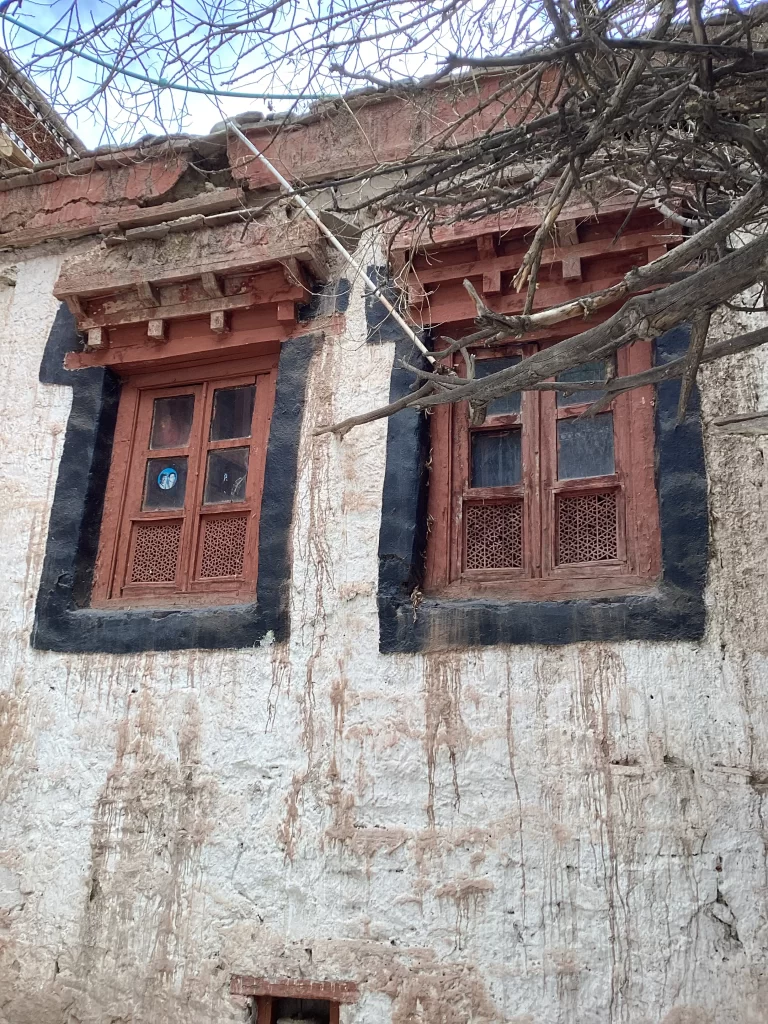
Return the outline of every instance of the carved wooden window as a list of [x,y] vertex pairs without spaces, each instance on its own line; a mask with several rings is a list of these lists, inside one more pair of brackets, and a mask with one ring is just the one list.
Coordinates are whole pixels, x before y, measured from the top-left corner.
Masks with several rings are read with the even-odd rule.
[[266,446],[274,396],[276,357],[261,357],[234,363],[138,375],[127,379],[122,387],[94,586],[94,602],[120,603],[124,605],[251,600],[255,592],[259,516]]
[[[541,599],[634,590],[647,584],[660,573],[660,539],[653,462],[653,390],[647,387],[619,396],[591,417],[582,414],[605,394],[600,390],[524,392],[491,402],[482,425],[471,426],[467,403],[437,407],[431,417],[432,453],[429,504],[429,533],[426,586],[429,592]],[[509,367],[535,349],[530,345],[475,353],[475,374],[479,378]],[[640,341],[618,353],[617,373],[624,375],[650,367],[651,345]],[[602,362],[586,364],[562,374],[558,381],[576,383],[605,380],[608,366]]]

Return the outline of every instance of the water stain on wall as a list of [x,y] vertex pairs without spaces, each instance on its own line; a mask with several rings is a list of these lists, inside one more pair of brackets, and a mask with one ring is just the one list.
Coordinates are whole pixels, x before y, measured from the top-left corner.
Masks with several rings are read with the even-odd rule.
[[24,691],[24,674],[22,669],[16,669],[10,689],[0,693],[0,800],[5,800],[21,781],[26,769],[26,763],[34,750],[35,740],[30,731],[30,714],[28,698]]
[[[121,993],[130,988],[132,1002],[140,1001],[154,1015],[183,984],[194,939],[202,850],[215,828],[211,813],[217,786],[200,759],[202,721],[196,693],[189,692],[179,713],[175,732],[168,731],[168,711],[161,709],[147,687],[142,689],[136,701],[131,700],[117,729],[115,762],[95,805],[80,959],[75,970],[83,977],[98,979],[102,997],[109,991],[119,1000]],[[145,979],[141,986],[132,986],[121,965],[140,964]]]
[[454,796],[454,805],[458,807],[461,799],[458,778],[458,756],[465,739],[465,730],[461,715],[462,666],[460,656],[448,654],[425,655],[424,662],[424,701],[425,723],[424,745],[427,765],[428,786],[427,818],[430,826],[434,827],[436,822],[435,810],[436,774],[439,750],[443,747],[448,751]]
[[435,891],[435,895],[438,900],[450,899],[454,903],[456,910],[456,948],[461,950],[465,938],[470,926],[471,917],[478,912],[481,903],[495,888],[494,884],[490,879],[465,877],[454,879],[442,885]]
[[505,1020],[494,1003],[479,972],[467,964],[446,963],[438,964],[428,954],[421,961],[417,959],[406,967],[395,962],[391,970],[391,979],[382,990],[392,998],[391,1024],[466,1024],[471,1021],[475,1024],[500,1024]]

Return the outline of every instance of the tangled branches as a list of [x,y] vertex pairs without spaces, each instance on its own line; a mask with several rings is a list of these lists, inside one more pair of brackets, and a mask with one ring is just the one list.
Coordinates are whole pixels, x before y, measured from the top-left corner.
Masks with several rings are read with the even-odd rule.
[[[492,94],[483,96],[465,119],[486,120],[484,130],[459,140],[455,124],[398,168],[403,178],[377,197],[377,207],[397,226],[407,225],[418,243],[428,241],[435,227],[450,220],[470,220],[535,204],[541,211],[539,224],[512,284],[526,295],[522,316],[507,317],[489,309],[468,280],[465,284],[475,303],[477,332],[438,351],[435,372],[413,369],[421,386],[404,404],[423,409],[448,402],[469,401],[474,423],[482,421],[488,402],[513,391],[553,387],[545,382],[560,371],[607,356],[636,339],[653,338],[682,321],[692,322],[691,349],[683,366],[680,411],[682,417],[701,361],[712,357],[705,343],[712,313],[750,290],[753,310],[765,309],[768,246],[764,234],[767,159],[765,114],[768,51],[755,43],[764,35],[768,10],[761,4],[744,13],[727,10],[704,20],[700,5],[691,0],[683,7],[664,1],[643,8],[641,33],[620,38],[616,19],[639,13],[636,5],[545,5],[552,31],[548,48],[496,58],[451,58],[450,67],[509,69]],[[651,203],[689,236],[682,245],[646,267],[634,269],[615,285],[558,307],[533,311],[544,248],[553,242],[557,219],[577,194],[598,204],[621,194],[629,197],[627,223],[637,205]],[[474,381],[469,358],[467,380],[450,370],[452,354],[473,345],[496,345],[520,339],[568,319],[586,319],[606,308],[616,309],[607,320],[526,359],[510,369]],[[644,377],[599,383],[610,396],[650,382]],[[357,421],[353,419],[330,428],[342,434]],[[752,331],[750,344],[763,344],[763,334]],[[348,215],[363,207],[346,206]]]
[[[303,97],[364,86],[364,96],[395,95],[428,107],[436,84],[462,82],[463,105],[430,121],[434,128],[398,161],[379,161],[373,145],[371,165],[320,183],[335,196],[337,213],[385,223],[390,234],[407,225],[417,250],[438,226],[533,207],[540,211],[539,223],[512,284],[525,297],[521,316],[495,314],[471,288],[477,311],[477,331],[437,352],[434,371],[414,369],[420,387],[404,403],[421,408],[468,399],[477,418],[490,400],[513,390],[544,388],[554,372],[610,353],[637,338],[649,338],[686,319],[693,324],[691,350],[682,371],[682,411],[701,361],[712,357],[705,340],[712,312],[747,291],[754,309],[765,309],[767,140],[768,2],[740,9],[730,0],[704,5],[702,0],[496,0],[345,0],[332,4],[290,0],[132,0],[117,7],[90,5],[74,0],[55,28],[67,34],[66,45],[37,44],[31,52],[21,32],[6,43],[28,71],[44,73],[60,105],[140,116],[148,104],[155,120],[167,125],[184,112],[163,106],[161,88],[127,86],[120,70],[139,69],[180,87],[292,89],[298,97],[292,109],[308,109]],[[611,288],[550,309],[536,308],[538,274],[559,217],[576,196],[598,205],[619,195],[631,209],[652,204],[688,236],[681,246],[645,267],[633,270]],[[496,345],[578,316],[588,322],[580,333],[483,380],[459,379],[449,367],[452,353],[471,344]],[[85,53],[103,61],[89,94],[74,97],[68,83]],[[314,106],[315,115],[360,102],[360,92]],[[588,323],[597,310],[612,312],[604,323]],[[611,394],[637,382],[617,380],[609,385]],[[393,412],[390,408],[363,415],[363,420]],[[352,198],[362,180],[374,185]],[[348,430],[352,422],[325,429]]]

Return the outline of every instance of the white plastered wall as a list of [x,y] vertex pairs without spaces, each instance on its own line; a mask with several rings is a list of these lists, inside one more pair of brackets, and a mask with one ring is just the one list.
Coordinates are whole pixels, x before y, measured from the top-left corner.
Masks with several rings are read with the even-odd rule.
[[[70,402],[68,388],[38,384],[38,368],[57,304],[50,294],[59,261],[45,255],[19,264],[17,286],[0,285],[0,537],[0,1023],[7,1024],[204,1024],[244,1020],[245,1009],[227,993],[231,973],[359,982],[362,998],[342,1011],[343,1024],[462,1024],[466,1022],[686,1024],[757,1024],[767,1018],[768,872],[764,823],[768,785],[768,612],[765,443],[758,439],[707,436],[713,538],[707,639],[700,643],[581,644],[559,648],[510,647],[422,657],[379,655],[375,591],[386,422],[374,423],[337,438],[312,439],[312,427],[386,401],[393,347],[366,345],[362,289],[355,287],[342,336],[328,339],[311,368],[294,526],[292,633],[290,643],[243,651],[152,653],[137,656],[65,655],[32,651],[29,642],[50,508]],[[751,353],[737,388],[720,368],[708,371],[706,414],[742,411],[768,404],[766,362]]]

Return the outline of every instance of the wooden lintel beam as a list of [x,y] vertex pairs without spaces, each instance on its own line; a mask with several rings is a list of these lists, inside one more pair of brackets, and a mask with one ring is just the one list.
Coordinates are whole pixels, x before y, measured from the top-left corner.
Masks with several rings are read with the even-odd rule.
[[[443,299],[438,289],[430,294],[430,302],[425,322],[441,324],[474,319],[476,312],[475,305],[467,294],[461,295],[457,289]],[[536,293],[533,307],[536,311],[578,299],[583,296],[583,284],[579,282],[564,282],[556,280],[552,282],[542,282]],[[524,292],[503,292],[492,297],[488,304],[496,312],[514,315],[522,313],[525,304],[526,296]],[[616,276],[595,279],[589,282],[591,291],[598,291],[616,283]],[[569,320],[569,332],[573,333],[573,320]]]
[[201,275],[201,281],[203,290],[208,297],[213,298],[223,297],[224,293],[221,283],[217,276],[212,272],[203,272]]
[[[209,298],[189,301],[162,307],[162,318],[166,321],[183,317],[206,316],[215,311],[247,308],[256,304],[254,293],[246,292],[240,294],[213,299]],[[138,323],[157,318],[157,307],[141,307],[133,309],[122,310],[90,317],[81,325],[81,330],[99,326],[118,326],[134,323]]]
[[722,433],[756,436],[768,434],[768,410],[760,410],[755,412],[724,417],[713,420],[713,425]]
[[266,998],[319,999],[338,1003],[349,1004],[356,1002],[359,997],[359,989],[356,983],[349,981],[313,981],[305,979],[268,979],[237,975],[231,975],[230,980],[230,994],[235,995],[244,995]]
[[151,342],[134,334],[131,344],[114,345],[111,338],[107,348],[90,351],[70,352],[65,358],[65,367],[72,370],[95,366],[110,366],[127,368],[131,371],[153,372],[161,367],[185,363],[210,361],[213,343],[217,359],[225,351],[228,355],[248,357],[260,353],[263,343],[278,344],[291,336],[293,328],[289,325],[280,325],[276,321],[271,325],[242,332],[232,331],[217,337],[214,344],[209,330],[198,327],[190,337],[172,334],[163,343]]
[[[582,259],[605,254],[648,253],[648,259],[654,259],[667,250],[666,240],[673,241],[670,236],[656,231],[637,231],[625,233],[612,245],[610,239],[598,239],[569,247],[567,251],[557,247],[546,248],[542,253],[541,266],[547,266],[562,261],[564,255],[575,256]],[[415,272],[423,285],[435,284],[445,281],[476,277],[495,271],[505,272],[518,270],[522,263],[527,247],[522,244],[516,252],[499,256],[491,260],[486,259],[452,264],[435,262],[429,266],[420,267]]]
[[[526,207],[517,207],[476,220],[463,221],[459,220],[449,224],[432,226],[428,234],[421,228],[399,230],[392,241],[392,250],[410,250],[416,242],[416,248],[428,245],[446,245],[460,241],[465,243],[475,239],[480,232],[491,232],[508,234],[513,232],[519,235],[528,230],[538,228],[541,223],[541,211],[533,204]],[[633,200],[625,196],[619,196],[601,202],[597,212],[592,204],[578,203],[566,207],[562,215],[563,219],[578,222],[594,222],[612,213],[627,214],[633,207]],[[649,211],[653,205],[653,198],[648,198],[639,203],[638,210]],[[682,231],[678,225],[674,225],[675,234],[681,239]]]

